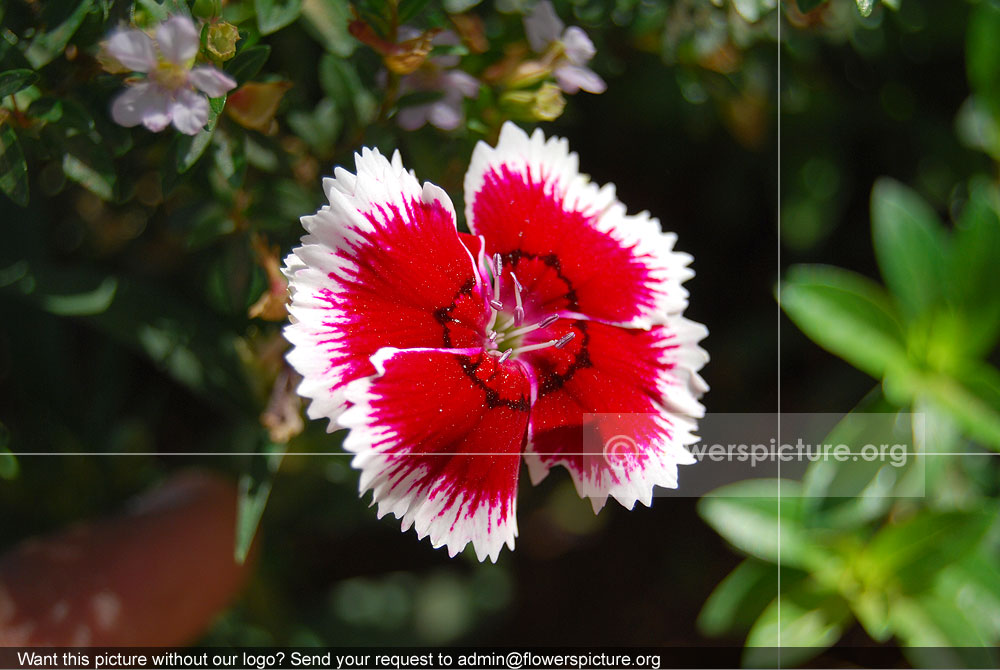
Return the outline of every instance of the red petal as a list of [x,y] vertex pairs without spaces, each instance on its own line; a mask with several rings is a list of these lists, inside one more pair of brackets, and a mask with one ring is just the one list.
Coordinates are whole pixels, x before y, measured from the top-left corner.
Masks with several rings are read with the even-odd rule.
[[562,349],[548,348],[523,354],[525,362],[530,366],[536,398],[532,408],[529,445],[525,456],[533,481],[539,482],[553,465],[562,465],[570,471],[580,495],[591,498],[596,511],[601,508],[610,494],[630,509],[637,500],[649,505],[651,501],[653,486],[677,487],[677,464],[693,462],[684,445],[693,442],[694,417],[703,413],[697,399],[707,388],[696,372],[708,358],[696,343],[704,334],[704,328],[683,320],[649,330],[628,329],[591,321],[560,320],[538,335],[538,339],[556,339],[572,331],[576,336]]
[[347,396],[355,405],[341,417],[341,424],[352,429],[344,448],[357,454],[351,465],[361,470],[361,491],[373,490],[380,517],[389,512],[402,519],[403,531],[413,525],[420,537],[430,536],[433,547],[447,546],[453,556],[471,541],[479,558],[495,560],[505,542],[512,550],[516,534],[515,501],[520,456],[526,432],[530,395],[530,385],[520,362],[501,364],[480,349],[448,350],[407,350],[383,349],[373,359],[380,374],[351,384]]
[[312,399],[308,416],[334,419],[346,406],[342,391],[349,381],[375,374],[369,358],[382,347],[467,347],[480,345],[489,313],[475,259],[459,239],[452,204],[445,193],[430,183],[421,188],[412,175],[404,171],[397,154],[391,163],[376,152],[366,150],[357,159],[358,176],[337,169],[337,177],[324,183],[331,205],[302,221],[310,233],[285,263],[293,298],[290,310],[294,323],[286,329],[286,336],[295,346],[288,359],[304,379],[298,393]]
[[691,257],[672,251],[675,235],[662,233],[658,222],[645,213],[627,217],[624,206],[615,198],[613,185],[599,188],[578,172],[576,155],[569,152],[566,142],[553,137],[546,141],[539,130],[530,138],[512,124],[505,124],[496,149],[481,143],[476,147],[465,183],[468,222],[474,233],[485,235],[488,256],[498,252],[527,288],[528,313],[576,312],[595,319],[644,327],[661,322],[685,308],[687,292],[679,285],[693,274],[685,267]]

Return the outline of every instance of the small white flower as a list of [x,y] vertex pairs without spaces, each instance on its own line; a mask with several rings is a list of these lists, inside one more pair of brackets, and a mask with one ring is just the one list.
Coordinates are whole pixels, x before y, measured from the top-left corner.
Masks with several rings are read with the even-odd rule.
[[553,66],[553,74],[561,89],[567,93],[573,94],[582,89],[591,93],[603,93],[606,89],[606,85],[602,78],[586,66],[596,53],[593,43],[581,28],[574,26],[566,28],[555,12],[550,0],[543,0],[536,4],[532,11],[524,20],[526,36],[533,51],[539,54],[551,53],[556,54]]
[[[443,96],[431,102],[405,107],[397,114],[397,122],[404,130],[413,131],[428,123],[444,131],[452,131],[464,122],[463,98],[476,98],[480,87],[479,80],[456,67],[459,62],[458,56],[435,56],[426,60],[416,71],[403,77],[400,86],[400,94],[416,92],[441,92]],[[433,45],[459,45],[459,38],[449,30],[434,36]],[[400,39],[416,38],[420,32],[408,26],[403,26],[400,31]]]
[[133,84],[112,102],[111,115],[115,122],[128,128],[141,124],[153,132],[160,132],[172,123],[181,132],[191,135],[197,134],[209,120],[209,105],[206,96],[217,97],[236,87],[236,81],[213,66],[192,67],[199,48],[198,30],[192,20],[185,16],[173,16],[158,26],[154,38],[137,29],[121,29],[112,34],[107,43],[107,53],[124,66],[134,71],[148,74],[145,79]]

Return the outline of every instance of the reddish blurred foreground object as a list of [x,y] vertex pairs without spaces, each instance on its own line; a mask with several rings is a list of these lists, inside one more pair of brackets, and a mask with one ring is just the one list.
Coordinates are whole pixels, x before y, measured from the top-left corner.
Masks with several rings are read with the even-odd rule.
[[187,471],[174,476],[163,485],[135,499],[123,515],[77,526],[44,538],[29,539],[0,558],[0,646],[173,646],[193,642],[241,588],[249,569],[234,563],[233,555],[237,494],[232,483],[208,473]]

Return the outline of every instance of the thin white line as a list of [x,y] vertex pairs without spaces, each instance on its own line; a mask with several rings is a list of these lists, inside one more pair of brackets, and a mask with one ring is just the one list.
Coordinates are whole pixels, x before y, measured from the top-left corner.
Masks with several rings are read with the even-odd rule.
[[[268,455],[268,452],[5,452],[14,456],[245,456]],[[877,458],[867,459],[864,452],[848,452],[835,456],[831,455],[824,459],[805,457],[798,459],[783,459],[779,457],[772,457],[778,464],[780,477],[780,464],[782,460],[797,462],[824,460],[831,460],[842,462],[847,457],[857,456],[866,461],[873,463],[892,459],[881,455]],[[1000,453],[996,452],[980,451],[982,452],[905,452],[895,456],[983,456],[1000,457]],[[440,452],[416,454],[408,454],[416,457],[431,456],[487,456],[510,455],[527,455],[526,452],[516,452]],[[535,456],[603,456],[601,452],[527,452]],[[288,451],[285,455],[320,456],[354,456],[354,452],[300,452]],[[718,460],[707,455],[698,463],[711,462],[742,462],[735,453],[731,458]],[[647,457],[643,454],[635,454],[640,458]]]
[[[776,190],[777,242],[777,274],[778,280],[776,293],[777,303],[777,413],[778,417],[777,442],[781,445],[781,284],[781,116],[781,4],[781,0],[776,3],[777,33],[777,82],[776,86],[777,110],[777,178]],[[778,593],[777,608],[777,667],[781,668],[781,508],[781,459],[777,463],[778,517],[777,548],[777,589]]]

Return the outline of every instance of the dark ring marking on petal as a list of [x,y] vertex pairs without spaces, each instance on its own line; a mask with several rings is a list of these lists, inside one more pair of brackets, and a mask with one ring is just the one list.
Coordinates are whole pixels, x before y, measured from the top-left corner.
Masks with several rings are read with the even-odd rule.
[[462,323],[457,319],[452,319],[451,314],[457,307],[459,297],[463,295],[471,297],[476,284],[475,279],[471,277],[458,291],[450,305],[435,310],[434,315],[435,319],[443,326],[443,344],[445,348],[453,348],[451,335],[448,329],[448,323]]
[[563,274],[560,261],[557,255],[553,253],[547,254],[532,254],[519,249],[517,249],[500,254],[505,263],[510,263],[512,267],[516,267],[521,258],[538,260],[553,270],[558,278],[566,285],[567,290],[564,296],[567,301],[567,308],[574,311],[579,310],[578,298],[574,287],[570,279]]
[[482,353],[478,357],[462,356],[457,357],[464,373],[468,376],[473,383],[484,391],[486,404],[489,409],[493,409],[499,406],[505,406],[513,411],[527,412],[530,408],[529,399],[522,395],[516,400],[501,397],[498,391],[488,386],[488,381],[492,380],[502,368],[498,363],[486,381],[482,379],[476,374],[488,354]]
[[581,335],[580,348],[565,374],[560,374],[556,372],[547,372],[540,381],[537,395],[542,396],[557,391],[574,376],[577,370],[590,367],[593,365],[589,355],[588,347],[590,336],[587,330],[587,321],[574,321],[573,326]]

